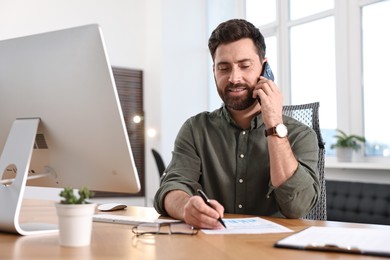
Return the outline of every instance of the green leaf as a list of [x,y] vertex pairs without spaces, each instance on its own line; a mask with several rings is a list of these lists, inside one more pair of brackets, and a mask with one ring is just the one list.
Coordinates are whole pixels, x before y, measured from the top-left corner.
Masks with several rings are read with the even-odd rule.
[[78,195],[79,195],[77,198],[74,192],[73,188],[69,187],[65,187],[60,193],[59,196],[65,198],[60,202],[63,204],[84,204],[88,203],[87,200],[88,199],[93,197],[94,195],[94,193],[93,192],[88,190],[89,189],[85,187],[79,190]]
[[346,148],[351,148],[355,150],[359,150],[361,148],[361,144],[359,143],[365,143],[366,139],[362,136],[354,135],[348,135],[343,131],[339,129],[337,129],[335,130],[339,133],[333,137],[337,138],[336,139],[336,143],[335,143],[331,145],[331,149],[334,149],[339,147]]

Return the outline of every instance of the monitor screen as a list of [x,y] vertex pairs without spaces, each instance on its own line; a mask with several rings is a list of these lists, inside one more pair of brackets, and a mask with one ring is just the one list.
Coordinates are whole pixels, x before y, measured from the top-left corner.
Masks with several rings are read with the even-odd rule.
[[[101,29],[98,25],[86,25],[84,26],[0,41],[0,153],[0,171],[3,181],[13,175],[23,175],[23,164],[27,164],[29,179],[27,185],[47,187],[71,187],[76,188],[87,187],[93,190],[114,192],[137,193],[140,189],[140,184],[132,153],[110,64],[107,57]],[[11,186],[17,183],[16,178],[14,183],[0,187],[0,203],[5,200]],[[28,149],[33,141],[32,155],[26,155],[27,161],[23,156],[22,149]],[[36,131],[30,121],[38,120],[38,125]],[[28,137],[33,131],[34,137],[32,141]],[[23,122],[29,125],[23,127]]]

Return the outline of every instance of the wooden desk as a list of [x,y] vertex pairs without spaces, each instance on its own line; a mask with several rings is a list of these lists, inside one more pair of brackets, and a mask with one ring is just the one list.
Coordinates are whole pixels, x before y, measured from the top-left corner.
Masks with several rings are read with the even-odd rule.
[[[205,260],[214,259],[301,259],[382,259],[377,257],[321,252],[274,248],[273,244],[278,240],[292,233],[250,235],[209,235],[199,232],[196,236],[170,235],[157,235],[150,238],[136,238],[131,231],[132,226],[126,225],[94,222],[91,246],[76,248],[61,247],[58,243],[58,233],[41,235],[22,236],[4,233],[0,233],[0,259],[200,259]],[[57,223],[54,202],[29,200],[23,202],[21,217],[21,222],[26,221],[27,217],[31,221],[44,221],[50,223]],[[336,222],[265,218],[297,231],[301,230],[309,226],[343,226],[376,228],[390,228],[386,226],[355,224]],[[129,207],[122,214],[154,215],[157,213],[152,208],[134,207]],[[243,217],[239,215],[227,215],[224,217]]]

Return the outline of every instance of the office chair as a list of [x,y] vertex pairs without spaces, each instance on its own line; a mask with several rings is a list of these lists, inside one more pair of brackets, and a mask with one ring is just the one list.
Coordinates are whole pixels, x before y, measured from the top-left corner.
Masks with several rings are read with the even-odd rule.
[[322,137],[320,129],[319,120],[319,102],[315,102],[313,103],[298,105],[287,105],[283,106],[283,114],[291,117],[305,124],[310,127],[316,132],[317,136],[318,144],[319,148],[318,161],[318,170],[320,186],[320,196],[319,200],[315,206],[304,218],[306,219],[321,220],[327,220],[326,203],[326,186],[324,173],[325,161],[325,146]]
[[151,149],[153,155],[155,159],[157,166],[160,177],[162,176],[165,170],[165,165],[163,160],[161,156],[155,149]]

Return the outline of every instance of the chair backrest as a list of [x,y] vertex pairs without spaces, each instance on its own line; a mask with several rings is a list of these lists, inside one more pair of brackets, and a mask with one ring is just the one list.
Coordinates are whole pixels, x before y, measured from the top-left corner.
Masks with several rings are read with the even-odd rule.
[[152,153],[156,162],[158,170],[160,177],[162,176],[165,170],[165,165],[163,160],[161,156],[155,149],[151,149],[152,151]]
[[323,220],[327,220],[326,203],[326,186],[324,173],[325,161],[325,146],[322,137],[320,129],[319,120],[319,102],[312,103],[299,105],[287,105],[283,107],[283,114],[291,117],[309,126],[316,132],[317,136],[318,144],[319,148],[318,161],[318,170],[320,186],[321,190],[320,194],[320,198],[318,202],[315,206],[304,218],[306,219]]

